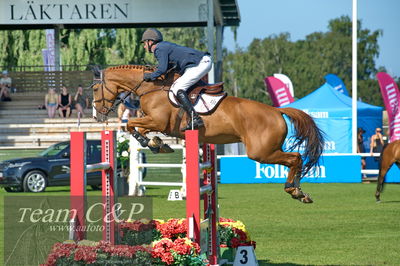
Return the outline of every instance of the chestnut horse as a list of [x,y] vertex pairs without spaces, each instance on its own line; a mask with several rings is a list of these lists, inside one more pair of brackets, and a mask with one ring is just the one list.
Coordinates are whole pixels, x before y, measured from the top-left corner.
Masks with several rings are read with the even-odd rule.
[[400,140],[396,140],[396,141],[390,143],[384,146],[384,147],[381,154],[379,171],[377,187],[375,195],[377,203],[378,202],[380,202],[380,195],[383,190],[384,183],[385,177],[387,173],[393,164],[396,164],[400,169]]
[[[318,160],[323,151],[324,141],[323,134],[309,115],[300,110],[292,108],[275,108],[256,101],[230,96],[226,96],[216,110],[210,114],[201,116],[205,124],[204,128],[199,128],[199,141],[216,144],[224,144],[242,142],[246,145],[247,157],[264,164],[279,164],[287,166],[290,170],[285,185],[285,191],[290,194],[293,198],[305,203],[311,203],[312,201],[308,194],[302,192],[300,185],[300,179],[309,171],[318,164]],[[172,105],[167,97],[171,84],[180,76],[176,73],[172,72],[154,81],[148,82],[143,82],[143,74],[150,69],[143,66],[135,65],[127,65],[108,68],[95,75],[95,80],[92,86],[94,98],[93,103],[96,111],[106,117],[113,108],[114,103],[119,93],[124,92],[130,92],[139,96],[143,116],[129,119],[127,126],[128,131],[144,146],[154,147],[154,144],[145,135],[150,132],[160,132],[170,136],[184,138],[184,132],[179,131],[181,127],[186,125],[186,114],[180,113],[180,109]],[[282,147],[288,131],[283,115],[287,115],[293,124],[296,131],[290,152],[283,152]],[[292,151],[299,146],[303,149],[303,157],[297,152]],[[303,158],[306,163],[303,168]],[[99,115],[95,117],[100,121]]]

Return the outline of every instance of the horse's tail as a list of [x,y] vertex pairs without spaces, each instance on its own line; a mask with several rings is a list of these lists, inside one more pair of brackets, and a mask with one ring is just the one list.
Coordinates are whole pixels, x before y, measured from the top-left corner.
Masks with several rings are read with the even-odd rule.
[[301,173],[301,177],[305,176],[309,172],[311,168],[318,165],[318,161],[323,151],[324,147],[324,133],[317,126],[313,118],[304,112],[298,109],[292,108],[278,108],[281,112],[289,117],[294,126],[296,132],[294,137],[294,141],[290,149],[292,150],[296,148],[304,145],[303,160],[306,162]]

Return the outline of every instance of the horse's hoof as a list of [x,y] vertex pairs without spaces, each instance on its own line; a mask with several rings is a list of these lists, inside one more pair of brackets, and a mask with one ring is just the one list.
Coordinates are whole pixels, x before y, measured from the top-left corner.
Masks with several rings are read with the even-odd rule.
[[148,145],[152,147],[161,147],[163,145],[163,141],[158,137],[157,136],[153,137],[149,142]]
[[302,203],[313,203],[313,201],[309,195],[305,193],[304,195],[305,196],[299,199]]
[[160,153],[160,147],[154,147],[148,146],[150,150],[153,154],[157,154]]
[[159,152],[162,153],[173,153],[174,151],[169,145],[165,144],[164,144],[159,148]]

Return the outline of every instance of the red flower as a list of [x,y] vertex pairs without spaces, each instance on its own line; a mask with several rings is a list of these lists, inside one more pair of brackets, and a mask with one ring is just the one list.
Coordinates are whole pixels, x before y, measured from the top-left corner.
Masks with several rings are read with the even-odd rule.
[[238,235],[240,240],[242,241],[246,241],[247,240],[247,236],[246,233],[241,230],[237,228],[233,228],[233,232],[237,235]]
[[187,227],[187,223],[186,219],[170,219],[165,223],[161,224],[157,224],[157,228],[161,233],[163,238],[175,239],[179,237],[184,236],[186,235]]
[[219,222],[237,222],[231,219],[220,217],[219,220]]
[[172,248],[177,254],[182,255],[187,255],[191,254],[192,246],[187,244],[185,240],[186,239],[179,238],[175,240],[173,244],[174,244]]
[[153,220],[148,223],[145,224],[140,221],[141,220],[136,220],[132,222],[124,221],[120,223],[120,228],[122,229],[126,229],[134,231],[147,231],[156,228],[156,224],[159,223]]
[[171,265],[174,261],[173,255],[172,255],[170,251],[173,246],[173,242],[171,240],[167,239],[162,239],[153,246],[152,256],[155,258],[159,258],[168,265]]
[[79,247],[75,250],[74,259],[76,261],[83,261],[87,264],[94,263],[96,260],[97,256],[96,251],[96,247],[86,246],[77,246]]
[[236,247],[240,246],[240,240],[238,238],[234,237],[231,239],[231,246],[234,248],[238,248]]
[[45,265],[47,266],[51,266],[56,264],[57,259],[61,257],[68,257],[72,254],[70,253],[78,246],[74,243],[69,244],[59,243],[55,243],[52,248],[50,255],[48,257]]

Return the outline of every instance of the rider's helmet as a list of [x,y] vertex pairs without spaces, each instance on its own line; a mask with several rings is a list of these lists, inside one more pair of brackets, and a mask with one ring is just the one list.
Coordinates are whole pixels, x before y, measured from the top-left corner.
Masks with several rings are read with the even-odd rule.
[[147,40],[151,40],[155,42],[156,43],[163,41],[163,37],[161,33],[161,32],[156,29],[152,28],[148,28],[143,34],[142,37],[141,42],[143,42]]

